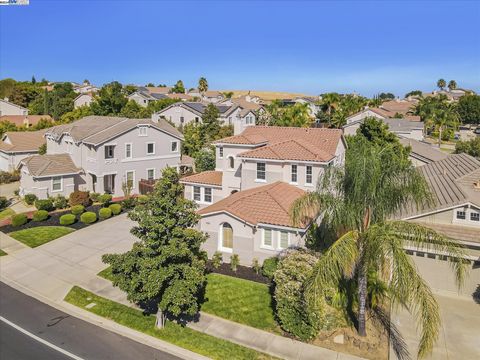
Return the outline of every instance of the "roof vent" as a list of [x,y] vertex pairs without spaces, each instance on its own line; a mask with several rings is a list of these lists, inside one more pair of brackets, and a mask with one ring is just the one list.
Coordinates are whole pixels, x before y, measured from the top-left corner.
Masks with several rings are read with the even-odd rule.
[[474,181],[473,184],[474,189],[479,190],[480,190],[480,180],[476,180],[478,181]]

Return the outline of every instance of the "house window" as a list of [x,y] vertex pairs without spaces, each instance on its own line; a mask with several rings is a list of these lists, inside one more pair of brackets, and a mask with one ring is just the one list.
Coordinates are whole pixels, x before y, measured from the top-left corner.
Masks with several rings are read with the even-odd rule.
[[223,158],[223,147],[219,147],[219,158]]
[[230,156],[229,159],[229,167],[230,169],[234,169],[234,167],[235,165],[233,156]]
[[204,202],[209,203],[213,202],[212,201],[212,189],[210,188],[204,188]]
[[147,143],[147,155],[151,155],[155,154],[155,143]]
[[114,158],[114,145],[109,145],[105,146],[105,159],[109,159]]
[[155,169],[147,169],[147,178],[148,180],[152,180],[155,179]]
[[298,177],[298,169],[297,165],[291,165],[291,182],[293,183],[297,183]]
[[133,188],[134,186],[134,171],[127,171],[126,174],[126,182],[129,187]]
[[139,129],[139,136],[147,136],[147,127],[145,126],[140,126]]
[[233,248],[233,229],[231,225],[225,222],[222,226],[222,239],[221,246],[223,250],[232,250]]
[[272,235],[272,230],[270,229],[264,229],[263,232],[263,242],[262,242],[264,247],[271,247],[273,246]]
[[470,215],[470,220],[473,221],[479,222],[480,220],[480,213],[478,212],[471,212]]
[[56,177],[52,178],[52,191],[62,191],[62,178],[60,177]]
[[306,184],[312,184],[312,166],[306,166]]
[[193,189],[193,199],[196,201],[201,201],[201,188],[198,186],[194,186]]
[[127,143],[126,145],[125,143],[125,158],[132,158],[132,145],[131,143]]
[[184,118],[182,115],[180,118],[180,123],[184,124],[182,123],[184,123]]
[[172,141],[171,144],[171,152],[178,152],[178,141]]
[[249,125],[253,124],[253,116],[250,115],[246,117],[246,124]]
[[284,249],[288,248],[289,244],[289,233],[285,231],[280,231],[279,242],[279,248]]
[[198,123],[199,121],[199,117],[195,117],[195,123]]
[[232,125],[232,117],[229,117],[228,120],[229,125]]
[[456,218],[460,220],[464,220],[466,219],[466,215],[465,211],[457,211],[456,214]]
[[256,179],[259,180],[265,180],[266,178],[266,164],[264,163],[257,163]]

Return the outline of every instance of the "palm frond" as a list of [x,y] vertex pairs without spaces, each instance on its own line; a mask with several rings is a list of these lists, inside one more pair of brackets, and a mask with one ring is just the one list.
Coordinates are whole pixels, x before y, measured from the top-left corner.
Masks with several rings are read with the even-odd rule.
[[317,217],[320,211],[321,202],[320,198],[320,194],[316,192],[310,192],[295,201],[292,205],[290,209],[290,216],[294,226],[298,226],[307,223],[313,219]]

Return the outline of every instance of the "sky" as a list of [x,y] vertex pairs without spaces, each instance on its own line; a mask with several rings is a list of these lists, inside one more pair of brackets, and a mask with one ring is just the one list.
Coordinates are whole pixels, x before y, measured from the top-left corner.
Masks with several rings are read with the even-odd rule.
[[480,92],[480,1],[191,1],[70,1],[53,1],[31,0],[29,6],[0,6],[0,78],[12,77],[18,80],[30,80],[33,74],[37,79],[80,82],[87,79],[98,86],[114,80],[141,85],[151,82],[171,84],[182,78],[186,87],[195,87],[200,76],[206,77],[211,89],[286,91],[313,95],[333,91],[345,93],[355,92],[368,96],[381,92],[392,92],[400,97],[410,90],[432,91],[438,79],[456,80],[458,86]]

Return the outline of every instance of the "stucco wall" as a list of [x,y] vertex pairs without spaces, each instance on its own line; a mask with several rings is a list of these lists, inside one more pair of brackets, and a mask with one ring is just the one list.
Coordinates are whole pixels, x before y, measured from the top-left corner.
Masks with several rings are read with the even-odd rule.
[[[193,198],[193,189],[194,185],[185,184],[184,186],[185,188],[184,194],[185,198],[194,201],[198,204],[198,208],[200,209],[208,206],[224,198],[226,198],[225,197],[221,188],[208,186],[209,185],[196,185],[194,186],[199,186],[201,188],[201,197],[202,201],[195,201]],[[206,188],[204,187],[211,188],[212,190],[212,203],[207,203],[203,202],[203,192],[204,190],[202,188]]]
[[136,93],[134,93],[129,96],[128,97],[129,100],[133,100],[139,105],[143,107],[147,107],[149,102],[149,100],[148,100]]
[[74,108],[77,108],[83,106],[88,106],[92,103],[93,99],[92,96],[85,94],[84,94],[80,96],[75,100],[74,101]]
[[62,191],[53,191],[52,184],[52,177],[38,178],[34,178],[30,175],[28,173],[22,172],[20,183],[20,195],[24,196],[26,194],[34,194],[40,199],[44,199],[50,197],[54,197],[58,195],[62,195],[68,197],[70,193],[78,189],[78,185],[84,181],[81,175],[72,175],[62,176]]
[[0,116],[7,115],[28,115],[28,110],[22,108],[15,105],[2,100],[0,100]]
[[[154,121],[158,121],[159,118],[163,117],[168,120],[172,122],[177,126],[184,125],[191,122],[196,122],[197,118],[199,122],[202,120],[201,116],[196,114],[180,105],[174,105],[168,108],[167,108],[162,111],[153,115],[152,118]],[[184,119],[182,124],[181,117],[185,118]]]
[[[467,206],[460,206],[455,208],[446,210],[413,219],[418,222],[430,223],[441,224],[446,224],[461,225],[471,227],[480,227],[480,222],[473,221],[469,220],[470,216],[470,211],[480,212],[480,209],[474,206],[469,207]],[[466,219],[462,220],[456,219],[456,211],[466,211]],[[480,231],[479,233],[479,239],[480,237]]]

